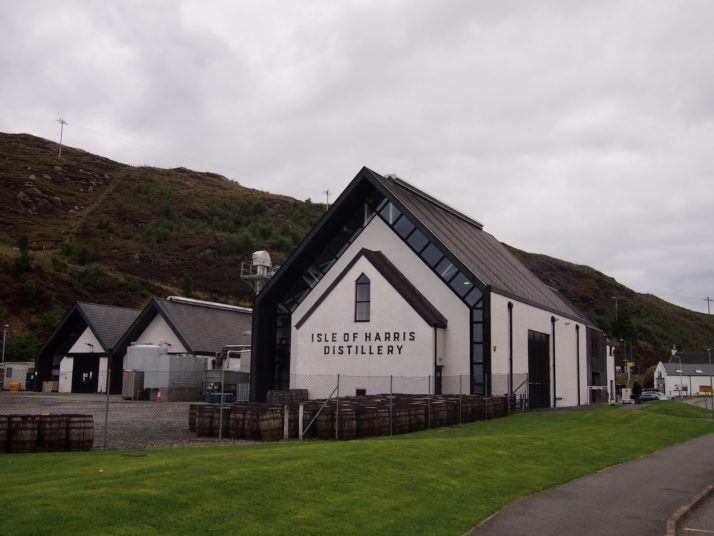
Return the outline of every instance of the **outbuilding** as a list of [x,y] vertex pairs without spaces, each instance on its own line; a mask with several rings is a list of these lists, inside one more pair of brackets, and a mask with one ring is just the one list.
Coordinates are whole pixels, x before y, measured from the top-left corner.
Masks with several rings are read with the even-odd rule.
[[61,392],[86,393],[106,392],[106,377],[108,358],[120,338],[139,315],[141,311],[137,309],[82,302],[77,302],[69,311],[40,350],[36,359],[36,369],[37,373],[35,389],[42,390],[46,382],[56,382],[56,388]]
[[205,383],[210,379],[206,372],[218,368],[229,372],[234,384],[242,383],[247,386],[249,380],[252,309],[215,302],[172,296],[166,299],[152,299],[119,341],[114,353],[120,378],[115,388],[122,392],[122,377],[139,371],[141,388],[162,389],[163,396],[172,399],[190,400],[200,395]]
[[542,282],[477,222],[394,175],[385,177],[364,167],[255,299],[253,315],[251,398],[263,401],[269,389],[303,388],[313,397],[329,396],[339,382],[341,395],[388,393],[457,393],[522,395],[531,408],[589,404],[592,392],[607,392],[606,401],[614,396],[614,361],[607,355],[605,334],[558,292]]
[[654,373],[655,388],[666,394],[673,396],[698,396],[711,394],[714,375],[714,365],[711,364],[710,357],[707,352],[682,352],[668,362],[659,362]]

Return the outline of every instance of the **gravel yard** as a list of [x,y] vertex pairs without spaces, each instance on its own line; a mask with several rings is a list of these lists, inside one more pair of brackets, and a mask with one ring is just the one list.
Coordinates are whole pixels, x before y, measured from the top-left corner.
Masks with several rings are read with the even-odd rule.
[[[92,414],[94,419],[94,448],[106,448],[135,448],[201,445],[219,444],[218,439],[200,438],[188,431],[188,414],[190,402],[167,402],[135,401],[125,400],[119,395],[52,393],[20,392],[1,391],[0,396],[0,414]],[[247,443],[241,440],[223,440],[220,444]],[[109,404],[107,413],[107,398]]]

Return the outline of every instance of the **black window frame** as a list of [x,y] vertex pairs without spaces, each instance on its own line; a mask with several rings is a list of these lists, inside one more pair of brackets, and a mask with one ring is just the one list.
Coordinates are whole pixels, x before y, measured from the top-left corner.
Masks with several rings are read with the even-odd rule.
[[[363,272],[355,282],[355,322],[370,322],[371,316],[371,281]],[[360,287],[366,288],[366,299],[360,299]],[[367,304],[366,309],[366,315],[364,310],[359,307],[364,304]]]

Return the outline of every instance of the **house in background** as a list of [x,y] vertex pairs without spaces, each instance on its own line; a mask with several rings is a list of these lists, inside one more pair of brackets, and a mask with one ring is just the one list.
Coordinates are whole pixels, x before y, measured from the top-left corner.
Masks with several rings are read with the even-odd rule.
[[659,361],[654,374],[654,384],[655,388],[666,394],[673,396],[689,396],[710,395],[714,381],[714,366],[711,362],[711,356],[709,352],[678,352],[667,362]]
[[141,311],[136,309],[81,302],[77,302],[65,316],[39,352],[35,362],[36,376],[35,390],[42,390],[44,382],[56,382],[59,392],[86,393],[97,393],[106,392],[106,379],[108,359],[120,338],[139,315]]

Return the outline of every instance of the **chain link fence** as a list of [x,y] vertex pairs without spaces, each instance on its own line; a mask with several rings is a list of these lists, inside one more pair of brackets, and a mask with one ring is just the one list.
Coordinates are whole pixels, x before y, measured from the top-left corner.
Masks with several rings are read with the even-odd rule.
[[[51,434],[56,435],[55,446],[69,440],[69,435],[63,440],[60,433],[63,426],[68,435],[73,420],[81,420],[82,448],[135,448],[210,444],[221,441],[272,440],[291,438],[351,438],[402,433],[485,419],[527,409],[528,375],[493,377],[493,397],[484,397],[470,394],[470,376],[369,376],[327,375],[293,376],[289,379],[292,390],[270,393],[268,402],[260,404],[248,402],[249,388],[247,375],[229,371],[212,370],[208,371],[125,371],[122,380],[122,394],[106,394],[106,380],[76,371],[61,374],[57,380],[42,384],[42,392],[22,391],[0,391],[0,451],[64,450],[45,446]],[[82,389],[95,391],[87,393],[75,392]],[[18,444],[10,446],[14,437]]]

